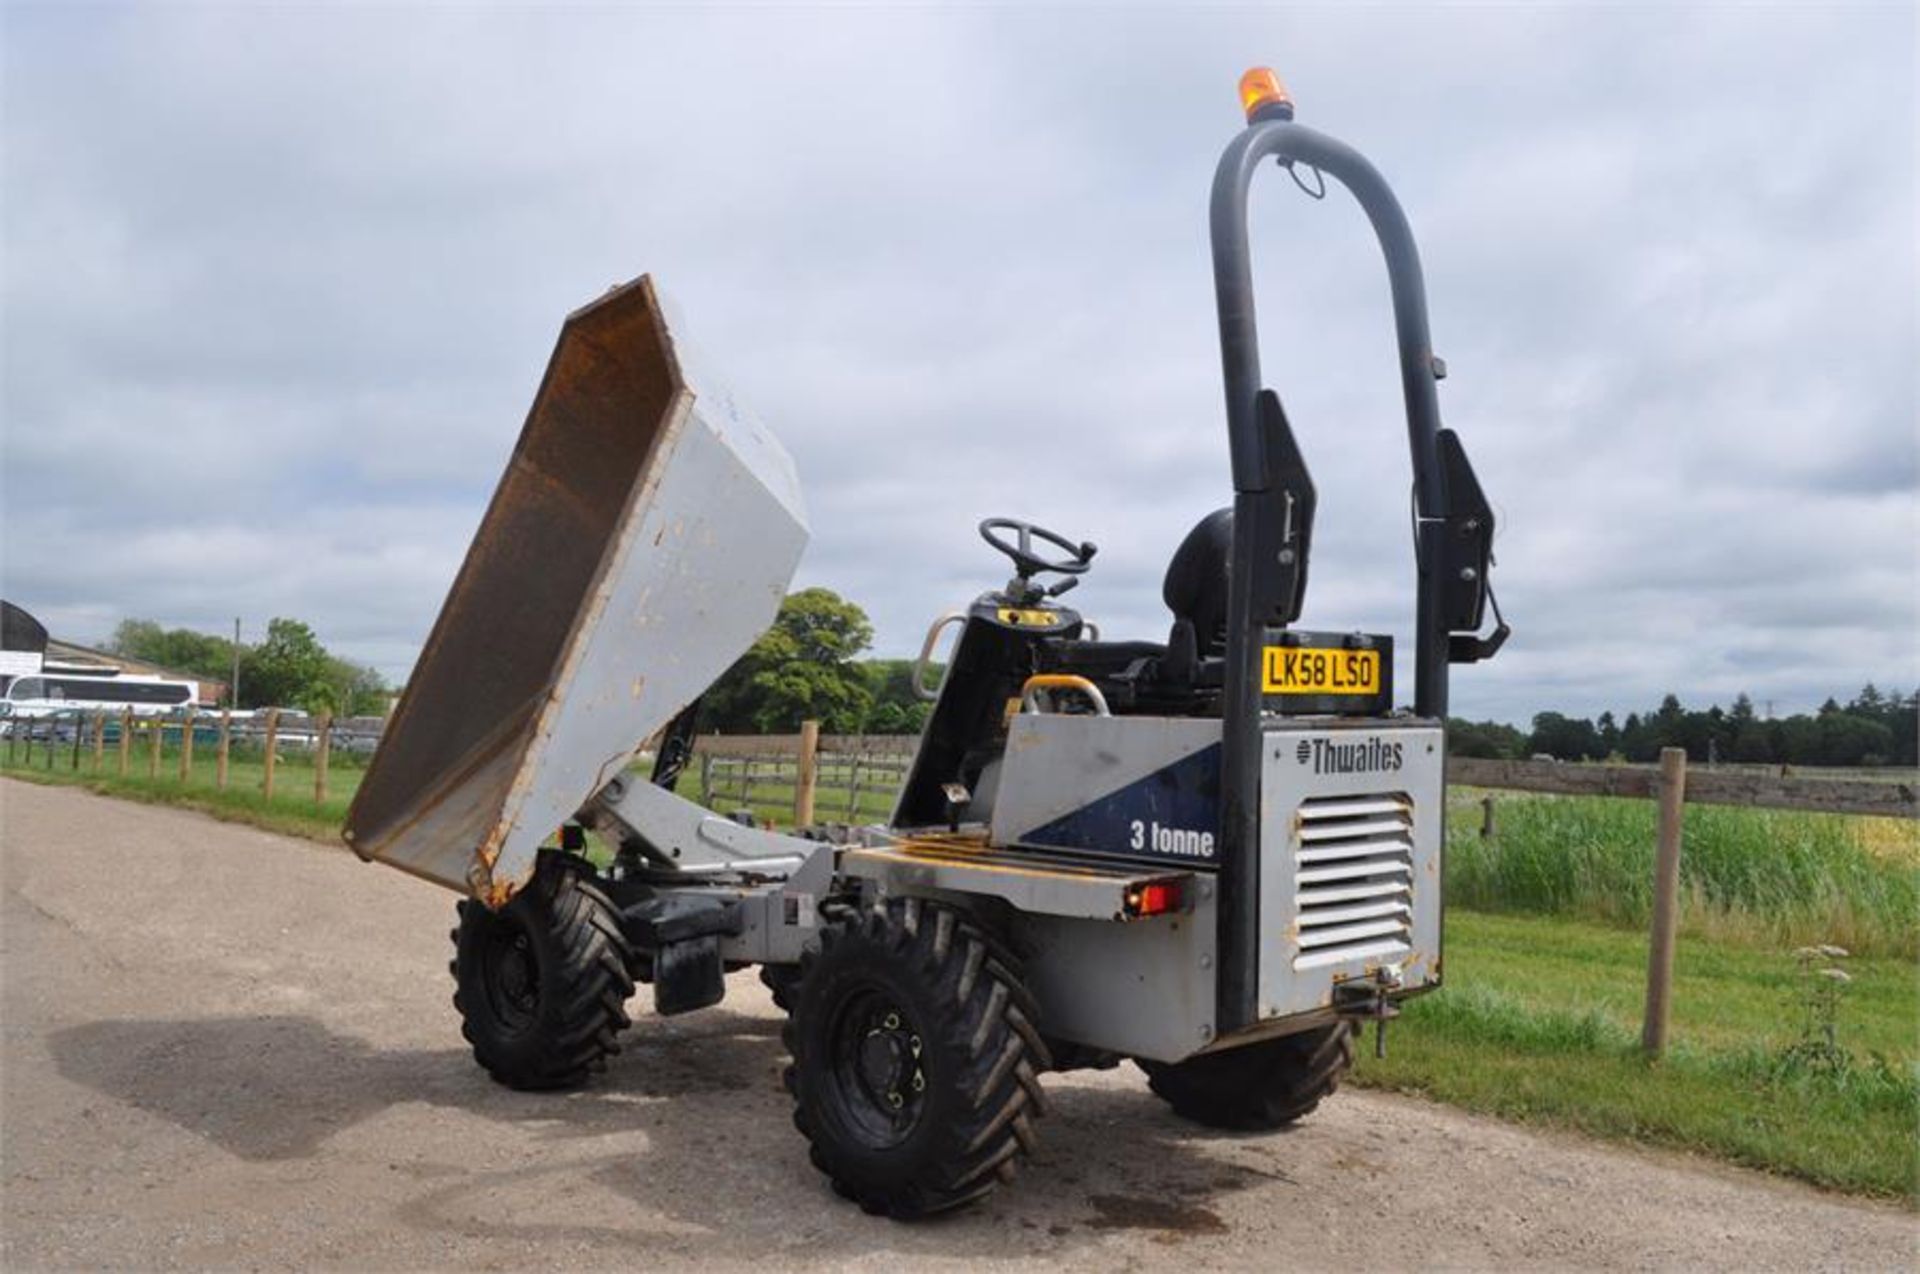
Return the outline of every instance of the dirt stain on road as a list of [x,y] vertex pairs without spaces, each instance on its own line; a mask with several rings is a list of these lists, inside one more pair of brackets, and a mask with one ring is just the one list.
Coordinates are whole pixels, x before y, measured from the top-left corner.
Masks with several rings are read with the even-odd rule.
[[1141,1196],[1119,1195],[1094,1195],[1089,1200],[1096,1210],[1096,1216],[1085,1223],[1094,1230],[1149,1230],[1181,1235],[1224,1233],[1229,1228],[1220,1216],[1206,1207],[1165,1201]]

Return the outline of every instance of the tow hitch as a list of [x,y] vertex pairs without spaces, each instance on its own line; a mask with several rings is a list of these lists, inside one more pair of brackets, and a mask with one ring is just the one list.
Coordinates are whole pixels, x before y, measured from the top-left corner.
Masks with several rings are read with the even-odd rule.
[[1375,1058],[1385,1058],[1385,1029],[1387,1022],[1401,1015],[1399,1007],[1390,997],[1391,992],[1398,990],[1403,982],[1401,968],[1396,965],[1379,967],[1363,977],[1342,982],[1334,988],[1334,1007],[1342,1019],[1358,1024],[1370,1021],[1375,1023]]

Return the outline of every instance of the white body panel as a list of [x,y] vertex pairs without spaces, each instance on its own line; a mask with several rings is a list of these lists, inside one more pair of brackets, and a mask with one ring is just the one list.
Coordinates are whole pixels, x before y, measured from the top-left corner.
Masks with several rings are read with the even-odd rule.
[[1266,1019],[1329,1007],[1336,983],[1386,972],[1394,985],[1408,991],[1440,981],[1444,755],[1444,732],[1434,723],[1333,722],[1307,719],[1269,726],[1265,734],[1261,789],[1262,853],[1260,916],[1259,1015]]

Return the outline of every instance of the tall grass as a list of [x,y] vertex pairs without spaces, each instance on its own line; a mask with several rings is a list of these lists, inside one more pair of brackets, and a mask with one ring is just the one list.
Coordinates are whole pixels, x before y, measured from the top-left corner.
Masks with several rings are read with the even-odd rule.
[[[1683,929],[1697,935],[1782,946],[1835,941],[1859,954],[1920,956],[1920,853],[1914,824],[1832,815],[1692,805],[1686,808],[1681,861]],[[1638,928],[1649,920],[1657,811],[1652,801],[1500,795],[1494,837],[1482,838],[1477,817],[1456,816],[1449,825],[1446,874],[1449,903],[1480,910],[1565,915]]]

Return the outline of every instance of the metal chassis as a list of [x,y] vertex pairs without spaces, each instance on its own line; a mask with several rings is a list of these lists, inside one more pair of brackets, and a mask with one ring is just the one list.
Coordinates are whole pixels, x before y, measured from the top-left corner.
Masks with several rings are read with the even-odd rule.
[[743,930],[724,944],[729,960],[759,963],[797,962],[821,898],[868,888],[882,892],[991,902],[1023,913],[1072,919],[1127,922],[1129,895],[1152,883],[1189,883],[1194,873],[1139,864],[1081,861],[1065,856],[995,851],[986,847],[984,828],[955,834],[889,835],[876,828],[863,829],[861,840],[843,846],[752,827],[718,815],[638,777],[624,776],[605,787],[582,814],[582,821],[641,849],[650,866],[643,879],[660,891],[729,898],[747,905]]
[[[1215,883],[1210,875],[1156,865],[988,849],[985,829],[894,836],[878,828],[863,828],[860,839],[842,846],[755,828],[719,816],[637,776],[622,776],[602,790],[581,812],[580,821],[638,851],[639,869],[616,868],[603,881],[620,913],[629,942],[654,961],[656,1009],[669,1014],[716,1003],[722,967],[795,965],[833,903],[868,907],[881,898],[915,895],[974,912],[1021,947],[1043,955],[1029,975],[1047,1012],[1048,1032],[1101,1056],[1138,1055],[1173,1062],[1220,1040],[1212,1025]],[[1180,1006],[1178,1011],[1121,1014],[1072,1011],[1075,1005],[1112,1005],[1113,996],[1083,994],[1090,975],[1140,988],[1133,1001]],[[1130,915],[1130,899],[1148,884],[1176,884],[1186,902],[1181,911],[1145,918]],[[706,993],[689,997],[661,981],[667,966],[684,968],[704,958]],[[1242,1038],[1310,1025],[1318,1018],[1303,1017],[1292,1023],[1267,1022]],[[690,912],[706,918],[687,927]]]

